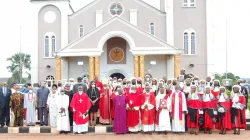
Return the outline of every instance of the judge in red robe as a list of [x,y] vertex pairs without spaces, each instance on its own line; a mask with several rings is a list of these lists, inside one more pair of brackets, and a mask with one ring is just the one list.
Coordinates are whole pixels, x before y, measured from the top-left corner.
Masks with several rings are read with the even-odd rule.
[[214,129],[215,120],[216,122],[215,115],[217,115],[216,106],[216,100],[215,96],[211,93],[211,88],[207,86],[206,88],[206,92],[203,96],[202,98],[203,102],[204,116],[204,129],[205,129],[204,133],[207,133],[207,130],[210,135],[212,132],[213,127]]
[[190,134],[193,134],[198,135],[200,125],[199,124],[199,120],[201,116],[202,113],[203,115],[203,109],[201,97],[198,95],[197,86],[193,85],[191,86],[191,90],[188,95],[187,102],[188,109],[187,122],[187,126],[189,130],[190,128]]
[[215,125],[216,129],[220,130],[219,134],[224,134],[222,135],[226,134],[227,129],[228,130],[231,130],[231,122],[230,105],[230,100],[228,96],[225,91],[226,91],[225,87],[221,87],[219,88],[220,92],[217,97],[216,99],[217,101],[218,118],[218,120]]
[[140,109],[139,111],[141,102],[140,99],[140,95],[137,93],[136,86],[132,86],[130,90],[129,89],[129,94],[127,96],[126,103],[127,101],[126,107],[127,105],[127,126],[130,132],[135,132],[135,133],[139,131],[139,124],[140,116],[139,118]]
[[142,127],[142,131],[151,134],[153,134],[150,132],[154,131],[154,123],[155,117],[156,111],[155,113],[156,102],[154,92],[150,92],[151,90],[151,88],[148,82],[147,84],[146,82],[145,87],[145,91],[141,96],[141,114],[142,118],[141,119]]
[[220,89],[219,91],[220,85],[220,81],[218,80],[214,80],[212,85],[212,89],[211,93],[216,97],[218,96]]
[[233,87],[233,92],[232,90],[230,97],[231,95],[231,108],[232,106],[231,113],[231,117],[232,127],[234,130],[234,134],[236,134],[240,135],[240,129],[246,129],[246,117],[245,113],[246,101],[245,96],[239,91],[241,91],[241,87],[237,85],[236,85],[234,86]]
[[83,92],[83,86],[78,86],[78,92],[74,94],[74,95],[72,99],[70,104],[71,110],[72,110],[74,114],[73,115],[73,132],[77,134],[78,133],[84,133],[88,131],[88,120],[89,122],[88,112],[91,106],[91,104],[89,98],[87,94]]
[[99,103],[100,119],[100,123],[105,124],[110,124],[111,120],[110,103],[110,97],[112,92],[110,88],[109,90],[108,81],[104,81],[106,82],[103,82],[104,89],[103,87],[103,93],[101,93],[100,101]]

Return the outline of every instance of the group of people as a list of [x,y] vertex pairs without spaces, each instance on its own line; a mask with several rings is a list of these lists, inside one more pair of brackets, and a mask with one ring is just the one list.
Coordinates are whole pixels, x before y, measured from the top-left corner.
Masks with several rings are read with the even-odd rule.
[[[233,86],[231,94],[227,95],[225,87],[221,86],[219,80],[212,80],[209,76],[204,80],[185,74],[185,70],[181,68],[181,75],[175,79],[167,79],[164,77],[159,80],[153,78],[149,75],[145,75],[145,82],[140,78],[133,78],[130,80],[126,78],[122,79],[113,78],[103,79],[101,83],[96,75],[93,81],[89,82],[87,78],[77,78],[77,84],[72,78],[67,82],[63,84],[59,80],[57,84],[50,85],[51,83],[42,82],[40,88],[36,83],[33,87],[28,83],[25,89],[20,89],[20,86],[14,83],[9,90],[5,82],[0,90],[0,123],[1,127],[8,126],[23,126],[23,121],[25,118],[27,127],[36,125],[36,117],[37,115],[41,125],[56,127],[60,133],[66,133],[70,132],[70,126],[73,126],[73,132],[77,134],[88,132],[88,126],[95,126],[97,122],[97,113],[99,110],[99,122],[102,124],[113,124],[113,131],[118,134],[124,134],[129,132],[136,133],[141,131],[150,134],[154,131],[161,133],[173,132],[180,133],[187,131],[196,135],[202,130],[206,133],[211,134],[213,129],[219,129],[221,134],[226,134],[227,131],[234,130],[234,134],[240,134],[240,129],[246,129],[246,119],[245,110],[247,106],[247,100],[248,94],[246,89],[239,85],[244,82],[240,79],[238,85]],[[35,113],[37,108],[38,114]]]

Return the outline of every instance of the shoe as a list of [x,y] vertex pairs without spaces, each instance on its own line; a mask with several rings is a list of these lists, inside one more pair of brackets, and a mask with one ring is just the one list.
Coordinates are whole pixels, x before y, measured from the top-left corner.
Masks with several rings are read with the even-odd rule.
[[4,124],[1,124],[0,128],[3,128],[4,126]]

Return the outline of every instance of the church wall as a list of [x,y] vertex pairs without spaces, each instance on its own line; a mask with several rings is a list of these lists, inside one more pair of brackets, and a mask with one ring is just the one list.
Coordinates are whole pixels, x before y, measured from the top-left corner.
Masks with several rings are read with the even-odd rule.
[[92,36],[82,41],[75,46],[70,49],[79,49],[84,47],[87,48],[97,48],[99,42],[102,37],[106,34],[112,31],[122,31],[130,35],[134,41],[136,46],[134,47],[158,47],[163,46],[150,38],[142,34],[137,31],[134,30],[129,27],[118,21],[116,21],[114,22],[100,30]]
[[[51,35],[55,35],[56,39],[56,50],[59,50],[61,47],[61,12],[57,7],[50,5],[43,7],[38,14],[38,73],[39,73],[38,77],[39,81],[44,81],[48,75],[51,75],[55,77],[56,65],[55,66],[56,63],[55,58],[44,58],[45,54],[44,56],[45,49],[44,46],[45,40],[44,42],[45,36],[46,34]],[[52,23],[48,23],[44,20],[44,16],[47,11],[52,11],[56,14],[56,18],[54,22]],[[51,45],[51,36],[48,37],[50,37],[49,42]],[[47,68],[47,66],[50,66],[50,68]]]
[[128,21],[130,20],[130,9],[137,9],[138,11],[138,27],[144,30],[149,32],[149,25],[151,22],[155,23],[155,35],[160,38],[164,40],[166,40],[166,19],[165,21],[166,16],[155,9],[151,10],[149,10],[153,8],[149,6],[151,8],[146,8],[143,6],[137,3],[133,0],[123,0],[125,1],[117,0],[100,0],[98,3],[82,12],[83,11],[79,11],[79,12],[69,16],[69,43],[79,38],[79,26],[82,25],[84,26],[84,33],[86,34],[92,30],[96,27],[96,10],[103,10],[103,22],[107,21],[108,20],[112,17],[109,12],[109,6],[114,2],[118,2],[122,4],[124,9],[124,13],[120,17]]
[[[150,74],[154,77],[153,78],[161,79],[163,77],[161,76],[166,76],[167,74],[167,55],[146,55],[145,58],[145,74],[149,73]],[[156,65],[151,65],[150,63],[151,61],[155,61],[156,63]]]
[[[185,30],[191,28],[195,30],[196,34],[196,54],[194,55],[182,55],[181,58],[181,67],[186,69],[187,74],[188,73],[192,73],[202,78],[204,78],[207,74],[207,54],[206,25],[206,0],[196,0],[196,8],[184,8],[182,7],[183,3],[182,4],[183,0],[174,0],[174,46],[178,48],[183,48],[183,34]],[[192,68],[189,67],[189,64],[194,64],[194,67]]]
[[[68,61],[68,65],[69,71],[68,69],[69,74],[69,78],[74,78],[76,82],[77,77],[82,77],[86,74],[89,75],[89,57],[71,57],[67,60],[70,60]],[[78,61],[79,63],[80,61],[84,63],[83,65],[78,65]]]
[[107,52],[107,44],[106,42],[103,48],[103,52],[100,57],[100,79],[108,78],[111,74],[116,73],[120,73],[124,75],[125,77],[129,78],[134,77],[134,57],[130,51],[129,52],[130,48],[128,44],[127,43],[126,50],[126,64],[107,64],[107,57],[108,59]]

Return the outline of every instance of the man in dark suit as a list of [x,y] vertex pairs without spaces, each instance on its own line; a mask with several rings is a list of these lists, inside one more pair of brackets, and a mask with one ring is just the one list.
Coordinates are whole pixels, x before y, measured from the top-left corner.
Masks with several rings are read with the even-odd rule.
[[76,94],[74,93],[78,92],[78,86],[83,86],[83,92],[86,93],[87,93],[87,88],[86,84],[83,84],[82,79],[81,77],[78,77],[77,80],[78,83],[73,86],[73,93]]
[[248,92],[247,88],[243,85],[245,84],[243,79],[239,79],[237,82],[239,83],[237,84],[241,86],[241,93],[245,96],[246,102],[246,109],[248,106]]
[[3,87],[0,88],[0,123],[1,127],[0,125],[1,128],[5,126],[3,125],[5,125],[9,126],[10,122],[10,110],[9,105],[10,101],[11,91],[7,86],[7,84],[5,81],[3,84]]

